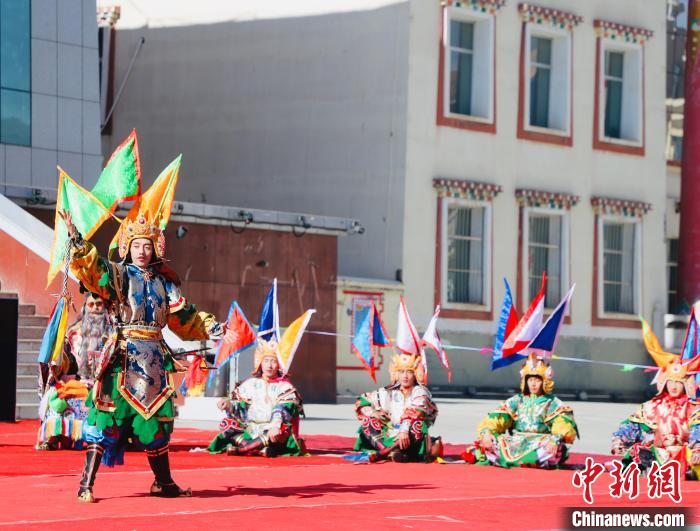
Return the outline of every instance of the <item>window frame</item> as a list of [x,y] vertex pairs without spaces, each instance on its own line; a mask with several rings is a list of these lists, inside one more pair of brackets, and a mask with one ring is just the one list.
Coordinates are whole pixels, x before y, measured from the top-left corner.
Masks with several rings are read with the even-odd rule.
[[[440,61],[438,91],[437,125],[495,133],[496,121],[496,91],[495,87],[496,59],[495,13],[483,13],[467,8],[451,6],[445,6],[443,10],[440,49]],[[488,69],[488,78],[484,93],[487,99],[487,116],[459,114],[450,111],[450,69],[451,65],[450,24],[452,20],[471,23],[475,23],[473,59],[477,57],[479,53],[477,46],[477,25],[486,24],[488,31],[488,36],[483,41],[487,43],[486,56],[483,63]],[[470,105],[473,113],[474,109],[473,101],[475,61],[472,60],[472,101]]]
[[[523,59],[521,77],[523,96],[522,112],[520,117],[523,130],[527,132],[538,133],[568,139],[572,137],[572,117],[573,109],[572,105],[573,71],[572,65],[573,61],[573,34],[571,30],[550,27],[534,23],[524,22]],[[545,127],[530,124],[530,78],[529,74],[531,67],[531,41],[533,36],[552,39],[552,47],[550,77],[550,88],[554,82],[554,73],[555,41],[564,40],[566,48],[564,55],[567,59],[563,76],[566,81],[566,87],[562,92],[566,98],[566,105],[564,110],[565,128]],[[554,92],[550,90],[550,99],[548,103],[551,118],[551,96]]]
[[[644,155],[645,141],[645,106],[646,102],[645,93],[645,58],[644,47],[641,43],[627,42],[622,42],[603,37],[597,38],[595,101],[596,100],[594,149],[609,150],[631,154]],[[633,53],[638,66],[633,79],[625,75],[625,67],[623,63],[623,98],[621,124],[625,122],[625,111],[624,96],[629,93],[629,87],[636,77],[636,89],[637,101],[635,105],[638,125],[637,134],[639,140],[609,137],[605,135],[605,114],[606,110],[605,93],[605,82],[607,76],[605,70],[605,58],[608,51],[624,53],[624,62],[628,63]]]
[[[521,295],[526,304],[536,295],[529,293],[529,285],[530,271],[529,267],[530,225],[529,214],[535,214],[561,217],[560,268],[560,291],[562,298],[568,289],[570,270],[569,264],[570,256],[570,214],[568,210],[529,206],[523,206],[522,231],[522,249],[521,266],[523,273],[522,291]],[[546,311],[553,310],[560,301],[554,301],[554,306],[545,308]]]
[[[642,264],[642,222],[641,218],[609,214],[598,214],[597,219],[597,272],[597,306],[596,310],[599,319],[610,319],[630,321],[636,324],[643,304],[642,293],[642,279],[643,275]],[[604,226],[606,222],[631,224],[635,226],[634,235],[634,250],[633,303],[634,307],[632,313],[605,312],[604,295],[604,251]]]
[[[469,199],[443,197],[441,202],[440,253],[440,284],[439,289],[441,306],[448,310],[491,312],[491,285],[492,205],[490,201],[481,201]],[[483,278],[482,282],[483,304],[448,302],[447,294],[448,272],[448,213],[450,207],[465,208],[484,208],[483,239],[483,253],[482,257],[483,271]]]
[[[12,87],[5,87],[0,83],[0,98],[1,100],[1,92],[5,90],[28,95],[28,112],[29,116],[28,137],[28,143],[21,143],[9,142],[3,138],[0,130],[0,144],[24,147],[32,147],[32,131],[33,127],[32,118],[33,94],[32,77],[32,4],[31,0],[27,0],[28,10],[28,22],[27,26],[28,44],[28,88],[25,90]],[[2,118],[1,112],[2,104],[0,100],[0,124],[1,126]],[[0,49],[0,64],[2,61],[2,54]]]

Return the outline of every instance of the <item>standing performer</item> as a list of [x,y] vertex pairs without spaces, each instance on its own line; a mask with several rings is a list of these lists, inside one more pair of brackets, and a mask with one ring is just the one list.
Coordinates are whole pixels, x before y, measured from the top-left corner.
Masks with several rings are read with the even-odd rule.
[[696,400],[696,389],[694,372],[688,369],[692,365],[697,365],[697,358],[684,364],[679,355],[664,352],[647,323],[643,322],[644,341],[649,353],[659,367],[657,374],[652,382],[656,384],[658,393],[652,399],[640,405],[636,412],[623,421],[612,436],[612,454],[621,457],[624,465],[634,462],[643,470],[649,467],[654,460],[661,465],[673,459],[680,463],[682,472],[688,479],[697,479],[700,472],[700,405]]
[[96,295],[88,294],[78,320],[67,329],[63,349],[62,366],[50,368],[46,363],[41,365],[42,381],[49,381],[41,401],[39,415],[42,421],[38,436],[37,449],[41,450],[63,448],[82,449],[82,425],[87,413],[85,400],[94,383],[100,352],[111,330],[108,313],[105,307],[105,301]]
[[191,489],[180,489],[171,477],[168,445],[174,422],[172,396],[175,391],[171,373],[179,367],[163,340],[162,330],[166,325],[181,338],[187,340],[203,340],[221,335],[224,331],[213,315],[199,311],[181,295],[178,276],[164,264],[165,238],[158,224],[163,217],[163,212],[152,213],[144,208],[132,219],[125,219],[118,232],[120,262],[111,262],[100,257],[92,244],[83,240],[72,222],[70,214],[61,212],[72,242],[70,269],[86,288],[112,304],[116,325],[115,332],[105,346],[97,372],[95,384],[87,401],[90,411],[84,424],[83,435],[88,446],[85,465],[78,493],[79,501],[94,502],[93,485],[100,462],[108,466],[123,462],[124,446],[128,438],[137,439],[145,446],[149,464],[155,476],[150,495],[167,497],[191,496]]
[[478,426],[479,440],[473,445],[469,446],[463,456],[467,462],[507,467],[522,466],[527,467],[554,468],[564,463],[568,456],[567,444],[572,444],[578,435],[578,431],[571,408],[560,401],[552,392],[554,386],[553,371],[550,365],[542,359],[531,353],[521,370],[520,392],[502,403],[499,408],[485,417]]
[[442,443],[439,437],[431,438],[428,432],[429,428],[435,421],[438,411],[429,391],[423,384],[425,375],[421,355],[402,354],[394,354],[389,368],[392,384],[374,391],[362,394],[357,400],[355,405],[357,417],[361,422],[354,450],[365,452],[372,463],[386,458],[397,462],[420,461],[431,461],[442,454]]
[[211,453],[220,453],[225,451],[230,455],[250,455],[259,454],[269,457],[281,455],[303,455],[303,440],[299,438],[299,419],[303,412],[302,400],[297,390],[281,371],[277,353],[277,342],[273,339],[269,341],[259,338],[254,357],[255,369],[250,377],[233,389],[230,399],[222,398],[217,406],[228,414],[220,424],[221,433],[211,442],[208,448]]

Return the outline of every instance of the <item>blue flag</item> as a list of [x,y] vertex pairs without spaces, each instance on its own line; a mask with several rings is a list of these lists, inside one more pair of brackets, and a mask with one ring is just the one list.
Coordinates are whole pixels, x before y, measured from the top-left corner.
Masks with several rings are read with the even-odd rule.
[[505,291],[504,299],[499,316],[498,325],[492,358],[491,367],[491,371],[506,366],[525,357],[516,354],[508,356],[504,356],[502,348],[511,331],[517,326],[518,320],[517,313],[514,307],[513,300],[509,284],[504,277]]
[[261,314],[257,333],[258,337],[268,341],[274,339],[279,342],[280,337],[279,326],[279,317],[277,299],[277,279],[275,278],[265,301]]

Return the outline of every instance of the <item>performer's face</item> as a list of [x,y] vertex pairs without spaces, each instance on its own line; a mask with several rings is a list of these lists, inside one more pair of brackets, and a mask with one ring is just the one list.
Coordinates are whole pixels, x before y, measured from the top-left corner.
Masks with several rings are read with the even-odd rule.
[[414,386],[416,382],[415,375],[414,371],[410,370],[402,370],[398,372],[398,378],[401,388],[410,388]]
[[102,299],[98,298],[89,297],[86,302],[87,311],[91,314],[95,315],[99,315],[103,313],[105,309],[104,305],[104,301]]
[[148,238],[138,238],[131,241],[130,252],[132,263],[139,267],[145,267],[150,263],[153,252],[153,243]]
[[279,365],[278,361],[275,357],[271,356],[267,356],[263,358],[261,364],[261,368],[263,376],[267,379],[275,378],[278,374],[279,369]]
[[536,376],[530,376],[527,380],[527,386],[530,394],[539,395],[542,391],[542,387],[543,383],[541,378]]
[[678,397],[685,393],[685,389],[683,383],[678,381],[673,381],[669,380],[666,384],[666,388],[669,395],[674,398]]

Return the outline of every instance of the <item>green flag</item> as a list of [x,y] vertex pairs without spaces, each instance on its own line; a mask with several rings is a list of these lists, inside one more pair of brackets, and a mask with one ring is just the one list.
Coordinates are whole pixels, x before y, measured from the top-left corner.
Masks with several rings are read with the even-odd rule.
[[85,239],[89,239],[101,225],[116,209],[120,203],[137,198],[140,194],[141,173],[137,137],[134,129],[129,136],[114,152],[107,163],[92,191],[85,190],[59,168],[59,182],[57,196],[54,237],[51,253],[47,278],[47,287],[60,269],[65,259],[65,251],[68,238],[67,227],[58,213],[62,210],[70,211],[74,225]]

